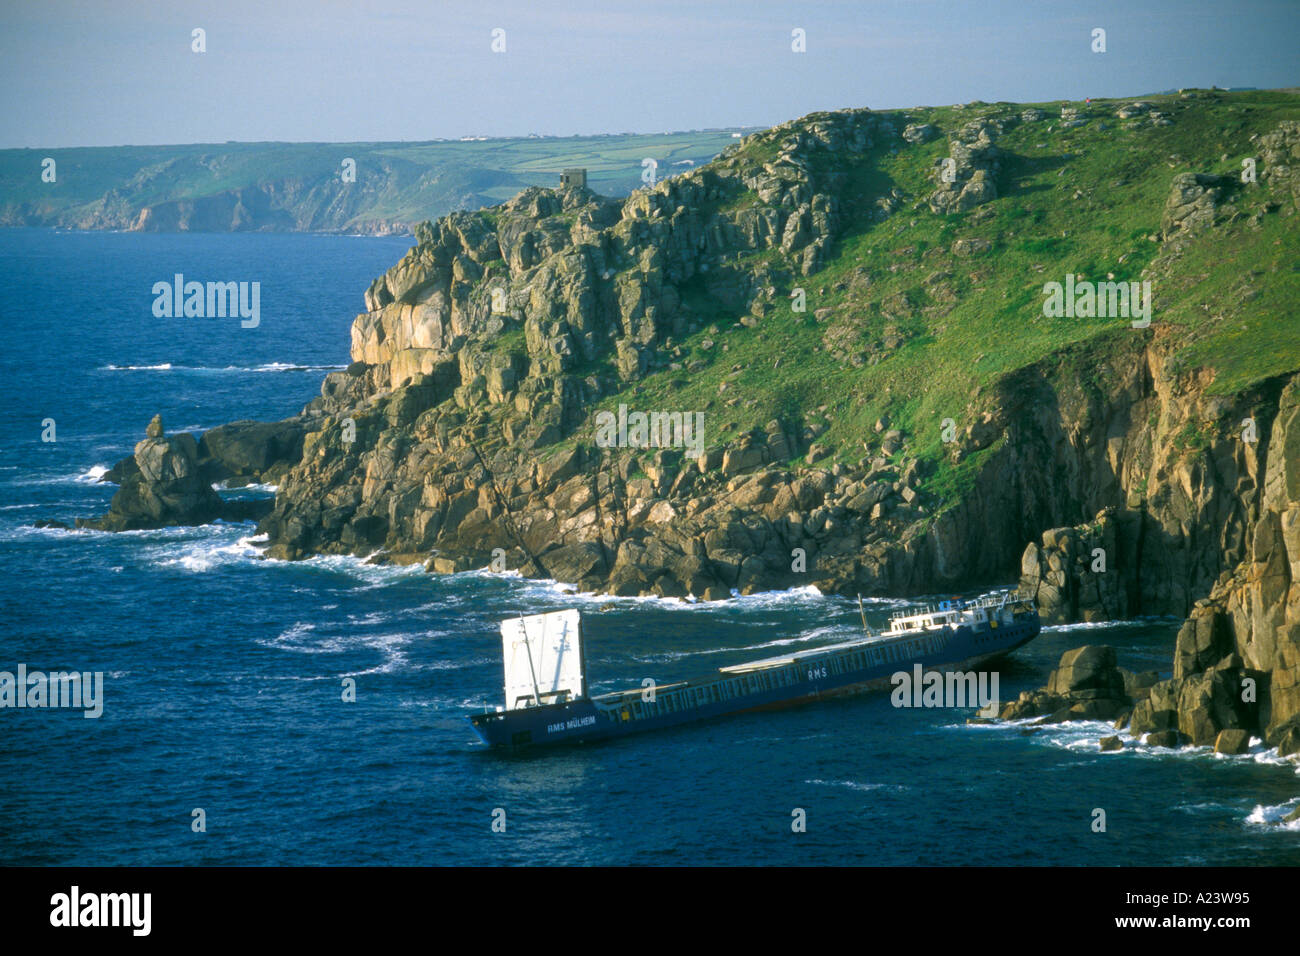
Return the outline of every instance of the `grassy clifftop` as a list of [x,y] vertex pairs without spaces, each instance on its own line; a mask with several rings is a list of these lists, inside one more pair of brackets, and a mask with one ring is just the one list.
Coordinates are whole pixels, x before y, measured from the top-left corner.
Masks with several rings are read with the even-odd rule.
[[[881,114],[898,127],[933,125],[937,136],[914,144],[884,137],[860,158],[813,152],[813,166],[848,177],[841,192],[843,225],[821,269],[759,296],[747,327],[734,310],[703,315],[698,328],[673,344],[676,362],[691,373],[660,369],[603,403],[706,409],[712,433],[725,437],[793,412],[824,417],[827,429],[818,438],[838,460],[855,461],[880,442],[872,426],[883,416],[912,436],[911,451],[937,460],[941,483],[950,461],[940,452],[945,418],[961,429],[977,419],[990,390],[1009,373],[1046,361],[1069,362],[1068,348],[1082,343],[1115,344],[1160,337],[1178,366],[1208,370],[1211,393],[1234,394],[1266,378],[1300,368],[1300,232],[1295,215],[1293,171],[1284,167],[1295,138],[1274,147],[1260,141],[1300,115],[1300,98],[1289,93],[1196,93],[1065,105],[1077,118],[1062,124],[1062,104],[982,104]],[[996,197],[961,212],[935,212],[929,201],[957,130],[984,119],[1035,114],[997,134]],[[1068,273],[1080,280],[1151,281],[1151,328],[1137,329],[1124,317],[1048,317],[1043,312],[1045,282],[1065,282]],[[1181,172],[1220,175],[1223,183],[1204,228],[1179,229],[1166,219],[1174,177]],[[789,128],[752,135],[731,161],[770,161]],[[761,267],[780,257],[769,250],[739,255],[734,265]],[[1241,183],[1244,159],[1255,159],[1255,183]],[[807,310],[796,313],[790,294],[804,288]],[[1116,116],[1134,102],[1147,105],[1126,119]],[[1081,380],[1095,379],[1096,369],[1081,367]],[[894,208],[882,218],[881,196]]]

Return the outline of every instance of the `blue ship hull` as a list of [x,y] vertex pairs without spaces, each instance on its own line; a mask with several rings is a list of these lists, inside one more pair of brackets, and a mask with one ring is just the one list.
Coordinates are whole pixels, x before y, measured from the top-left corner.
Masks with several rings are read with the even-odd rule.
[[793,705],[822,697],[840,695],[890,685],[891,675],[920,664],[923,670],[962,670],[1012,651],[1036,637],[1042,627],[1035,610],[1017,612],[1009,622],[975,627],[964,625],[940,627],[848,643],[800,653],[797,660],[735,672],[750,665],[740,665],[706,679],[662,686],[651,691],[643,688],[552,704],[473,715],[468,718],[482,739],[493,748],[509,751],[565,744],[577,744],[668,727],[735,713]]

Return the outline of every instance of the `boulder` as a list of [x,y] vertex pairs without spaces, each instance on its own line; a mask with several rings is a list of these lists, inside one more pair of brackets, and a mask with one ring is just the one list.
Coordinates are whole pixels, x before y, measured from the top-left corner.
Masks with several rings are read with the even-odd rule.
[[264,480],[272,470],[284,471],[301,461],[307,426],[301,418],[275,422],[238,421],[214,428],[204,433],[199,443],[198,452],[205,476],[210,482],[233,479]]
[[1178,691],[1179,730],[1196,745],[1211,745],[1222,729],[1249,730],[1257,725],[1256,705],[1241,700],[1242,674],[1238,668],[1214,669],[1213,670],[1184,679]]
[[952,250],[953,254],[959,257],[968,257],[988,251],[991,247],[991,241],[981,238],[972,238],[970,239],[958,239],[953,243]]
[[1277,754],[1281,757],[1285,757],[1300,753],[1300,725],[1293,725],[1283,729],[1276,738]]
[[1128,596],[1121,575],[1112,565],[1119,555],[1119,524],[1114,509],[1108,508],[1098,513],[1094,521],[1084,525],[1051,529],[1043,533],[1040,543],[1030,542],[1022,553],[1020,590],[1033,596],[1043,620],[1053,623],[1109,620],[1128,616]]
[[1162,237],[1167,240],[1181,233],[1198,231],[1214,223],[1219,204],[1232,184],[1231,177],[1199,173],[1185,172],[1176,175],[1171,184],[1171,189],[1163,214],[1161,226]]
[[1114,648],[1106,645],[1088,645],[1066,652],[1062,657],[1058,666],[1049,679],[1048,691],[1064,697],[1092,700],[1101,699],[1128,702],[1123,676],[1117,666]]
[[1164,680],[1151,686],[1147,698],[1136,703],[1131,717],[1129,730],[1133,737],[1140,737],[1146,734],[1178,728],[1178,712],[1177,708],[1178,696],[1177,683],[1172,680]]
[[909,124],[904,129],[901,135],[904,140],[913,144],[926,142],[934,138],[938,133],[937,129],[931,124]]
[[1168,730],[1151,733],[1147,737],[1146,742],[1148,746],[1155,747],[1175,748],[1181,746],[1183,742],[1183,736],[1176,730]]
[[206,524],[219,518],[242,521],[264,516],[270,508],[270,501],[224,503],[200,469],[198,445],[193,436],[187,433],[171,436],[163,435],[161,417],[155,415],[146,430],[147,437],[136,445],[134,453],[135,471],[125,476],[111,502],[108,514],[98,519],[78,519],[76,526],[109,531],[138,530],[180,525]]
[[594,574],[603,574],[606,570],[607,560],[604,548],[599,542],[577,542],[550,549],[540,556],[546,568],[555,579],[562,582],[576,583]]
[[745,447],[728,448],[722,458],[721,469],[724,476],[729,477],[754,468],[762,464],[763,458],[762,447],[755,445],[743,446]]
[[1126,692],[1123,674],[1117,666],[1114,648],[1102,645],[1090,645],[1065,652],[1056,669],[1051,672],[1047,686],[1039,690],[1023,692],[1018,699],[1005,705],[999,715],[1001,719],[1023,719],[1040,715],[1046,723],[1085,719],[1110,721],[1128,713],[1132,703]]
[[1235,755],[1248,753],[1251,735],[1247,730],[1233,728],[1220,731],[1215,740],[1214,749],[1216,753]]
[[1175,642],[1174,677],[1179,678],[1200,673],[1220,660],[1232,651],[1232,639],[1228,624],[1223,615],[1212,608],[1202,607],[1194,610],[1192,616],[1186,620],[1180,628]]

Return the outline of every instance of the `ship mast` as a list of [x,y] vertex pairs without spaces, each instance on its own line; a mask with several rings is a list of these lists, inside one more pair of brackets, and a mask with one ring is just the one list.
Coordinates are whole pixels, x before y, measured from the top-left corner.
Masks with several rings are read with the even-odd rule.
[[867,624],[863,602],[860,593],[857,594],[864,635],[868,637],[872,637],[872,633]]
[[540,694],[540,689],[538,684],[533,660],[531,654],[531,650],[527,626],[523,625],[524,636],[523,641],[529,665],[530,673],[534,689],[534,704],[541,707]]

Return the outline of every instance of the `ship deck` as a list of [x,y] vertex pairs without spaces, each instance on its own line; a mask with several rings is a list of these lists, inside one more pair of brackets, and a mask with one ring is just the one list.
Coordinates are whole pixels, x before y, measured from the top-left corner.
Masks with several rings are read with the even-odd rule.
[[796,663],[806,659],[840,651],[854,649],[888,640],[891,635],[878,635],[874,636],[810,648],[789,654],[775,656],[718,668],[719,672],[726,674],[736,674]]

